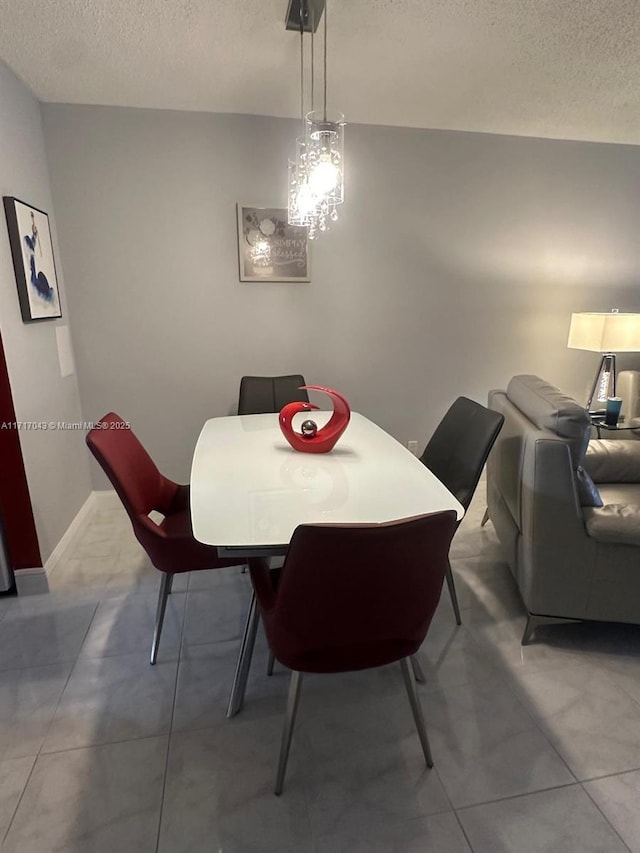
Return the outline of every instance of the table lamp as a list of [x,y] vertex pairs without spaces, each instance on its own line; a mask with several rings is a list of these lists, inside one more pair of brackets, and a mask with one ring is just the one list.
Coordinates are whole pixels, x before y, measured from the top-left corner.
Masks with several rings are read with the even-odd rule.
[[640,313],[622,313],[615,310],[609,313],[595,313],[585,312],[572,314],[567,347],[599,352],[602,356],[586,407],[589,412],[602,411],[606,408],[607,397],[615,396],[615,383],[616,353],[625,352],[640,352]]

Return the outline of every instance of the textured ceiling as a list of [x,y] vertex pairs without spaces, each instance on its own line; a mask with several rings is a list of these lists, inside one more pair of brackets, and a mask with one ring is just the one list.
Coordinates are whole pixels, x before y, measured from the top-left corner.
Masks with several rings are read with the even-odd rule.
[[[640,143],[640,0],[329,0],[329,110],[343,110],[348,121],[355,122],[618,142]],[[284,28],[286,0],[0,0],[0,55],[42,101],[82,103],[288,116],[298,116],[298,37]]]

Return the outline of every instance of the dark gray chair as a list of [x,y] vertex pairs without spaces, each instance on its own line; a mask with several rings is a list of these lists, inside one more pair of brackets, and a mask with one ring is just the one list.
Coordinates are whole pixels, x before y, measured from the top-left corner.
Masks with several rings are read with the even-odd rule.
[[[238,405],[238,415],[244,415],[268,413],[277,413],[287,404],[291,402],[309,402],[308,392],[299,387],[306,384],[304,377],[300,375],[285,375],[281,376],[243,376],[240,385]],[[270,653],[267,672],[271,677],[274,667],[274,655]],[[277,560],[270,563],[275,569],[281,561]],[[246,566],[241,570],[246,573]]]
[[[443,483],[467,511],[487,459],[504,421],[503,415],[465,397],[459,397],[452,404],[433,434],[420,458],[424,465]],[[447,561],[446,577],[457,624],[461,624],[460,612],[450,562]]]
[[303,375],[286,375],[273,377],[253,376],[243,376],[241,380],[238,405],[238,414],[241,415],[279,412],[289,402],[310,402],[306,390],[301,390],[299,386],[306,385]]

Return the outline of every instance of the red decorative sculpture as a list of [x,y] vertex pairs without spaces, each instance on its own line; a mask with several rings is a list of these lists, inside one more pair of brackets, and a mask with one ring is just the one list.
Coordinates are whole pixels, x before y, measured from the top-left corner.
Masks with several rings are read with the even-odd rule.
[[279,415],[279,425],[284,436],[290,445],[297,451],[311,453],[326,453],[331,451],[346,428],[350,419],[350,408],[346,399],[339,393],[332,389],[322,386],[306,385],[301,388],[323,392],[331,398],[333,405],[333,413],[327,424],[319,430],[313,421],[307,419],[302,425],[302,432],[298,433],[293,429],[292,422],[294,415],[300,413],[318,409],[319,407],[306,402],[292,402],[283,407]]

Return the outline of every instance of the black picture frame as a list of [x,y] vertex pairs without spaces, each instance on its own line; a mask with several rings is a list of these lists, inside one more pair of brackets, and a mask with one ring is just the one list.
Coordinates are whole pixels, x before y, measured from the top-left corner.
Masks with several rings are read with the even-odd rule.
[[62,314],[57,276],[48,213],[12,196],[4,196],[3,200],[21,313],[23,322],[28,323],[60,318]]

